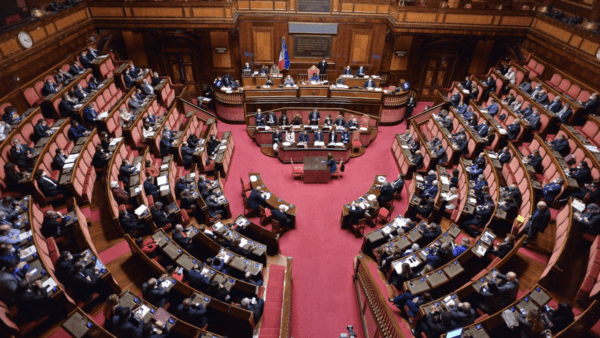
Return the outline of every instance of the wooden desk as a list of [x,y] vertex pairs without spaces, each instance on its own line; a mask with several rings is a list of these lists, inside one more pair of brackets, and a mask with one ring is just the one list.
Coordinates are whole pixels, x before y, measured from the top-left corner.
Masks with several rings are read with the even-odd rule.
[[325,156],[305,156],[303,160],[304,166],[304,172],[303,179],[304,183],[328,183],[331,177],[329,168],[326,163],[328,158]]
[[215,169],[219,171],[221,175],[219,176],[226,178],[227,176],[235,148],[232,134],[230,131],[226,131],[222,136],[221,145],[219,145],[219,148],[215,157]]
[[[270,209],[278,209],[280,205],[284,205],[288,207],[286,213],[292,217],[292,227],[295,227],[295,219],[297,212],[296,206],[277,197],[275,194],[271,193],[270,197],[266,201]],[[261,177],[260,173],[249,173],[250,183],[253,189],[261,185],[263,192],[271,192],[265,185]]]
[[242,215],[238,215],[234,222],[236,226],[235,230],[240,233],[254,240],[265,244],[267,248],[267,255],[275,255],[279,253],[279,244],[278,242],[280,235],[276,233],[270,231],[252,222]]
[[[376,199],[380,193],[380,188],[386,180],[386,175],[375,175],[373,183],[368,191],[357,199],[356,202],[366,202],[370,195],[374,195]],[[349,226],[348,222],[349,220],[349,213],[350,203],[343,205],[341,220],[340,223],[342,230]]]
[[363,77],[349,76],[344,76],[342,75],[337,78],[335,82],[337,83],[337,80],[342,79],[344,80],[345,84],[349,87],[358,87],[362,88],[366,81],[370,78],[372,78],[375,84],[379,89],[380,85],[380,78],[378,77],[371,77],[367,75]]
[[327,85],[319,85],[301,84],[303,85],[299,85],[299,96],[302,98],[328,97],[329,91],[329,86]]

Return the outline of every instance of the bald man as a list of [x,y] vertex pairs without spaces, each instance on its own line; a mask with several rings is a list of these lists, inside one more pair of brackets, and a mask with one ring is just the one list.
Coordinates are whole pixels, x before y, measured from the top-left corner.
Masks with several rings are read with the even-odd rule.
[[551,219],[551,214],[545,202],[541,201],[537,203],[537,207],[535,211],[526,225],[524,230],[528,237],[523,245],[527,245],[531,241],[534,239],[535,235],[539,232],[544,232],[549,223]]
[[497,274],[496,278],[504,282],[498,283],[499,287],[498,287],[501,292],[501,298],[498,305],[502,308],[507,306],[511,304],[516,301],[518,295],[519,287],[519,281],[515,272],[510,271],[505,275],[501,274]]

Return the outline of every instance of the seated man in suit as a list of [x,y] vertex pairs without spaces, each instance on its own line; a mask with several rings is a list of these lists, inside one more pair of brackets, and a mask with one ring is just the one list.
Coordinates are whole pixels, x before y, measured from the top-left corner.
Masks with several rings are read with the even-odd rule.
[[165,274],[158,279],[154,278],[150,278],[147,283],[143,283],[142,288],[142,292],[144,299],[156,307],[163,308],[169,300],[169,292],[163,287],[161,285],[162,282],[168,279],[168,275]]
[[259,206],[263,205],[264,199],[262,196],[262,187],[260,186],[255,187],[257,188],[252,189],[250,194],[248,198],[247,199],[248,207],[253,210],[259,210]]
[[405,183],[405,175],[404,173],[400,173],[395,181],[392,182],[392,186],[394,189],[394,194],[401,194],[402,191]]
[[511,124],[507,126],[507,139],[510,141],[515,140],[518,136],[520,132],[521,128],[520,123],[520,121],[517,117]]
[[357,129],[359,127],[358,122],[356,117],[353,117],[348,121],[347,126],[348,128],[353,129]]
[[264,299],[260,299],[256,300],[254,297],[252,300],[248,298],[243,298],[241,302],[240,303],[240,307],[249,311],[253,312],[254,323],[258,323],[262,316],[265,302]]
[[78,61],[75,61],[74,63],[70,65],[69,72],[71,74],[75,77],[84,73],[85,71],[84,69]]
[[588,162],[583,159],[575,168],[571,168],[567,175],[568,177],[576,179],[579,186],[583,186],[587,183],[590,183],[592,180],[591,171]]
[[483,120],[483,122],[475,127],[474,129],[476,130],[478,135],[482,138],[486,137],[488,133],[489,129],[488,122],[485,120]]
[[344,129],[341,131],[340,138],[340,142],[344,143],[345,144],[349,143],[351,139],[350,132],[347,130],[349,129]]
[[542,173],[543,169],[542,164],[542,158],[540,154],[538,149],[533,149],[532,154],[529,155],[524,158],[523,157],[523,162],[530,165],[535,169],[536,173]]
[[600,102],[598,93],[593,93],[590,97],[586,102],[578,101],[580,103],[584,106],[584,109],[583,116],[588,115],[595,114],[600,106]]
[[524,92],[526,93],[530,93],[531,89],[531,81],[530,79],[526,77],[519,86],[519,89]]
[[178,316],[180,319],[197,327],[202,328],[207,324],[207,312],[203,305],[198,303],[193,303],[191,298],[186,298],[177,308]]
[[18,138],[14,138],[12,141],[13,146],[11,147],[10,152],[11,155],[14,159],[18,167],[22,169],[27,169],[31,167],[35,159],[39,155],[35,153],[34,149],[25,144],[21,144],[21,140]]
[[173,225],[178,223],[179,221],[174,214],[169,214],[163,209],[164,207],[161,201],[156,201],[150,209],[150,214],[152,215],[152,219],[157,228],[163,228],[169,224]]
[[70,279],[70,288],[73,294],[73,298],[79,301],[87,302],[92,300],[94,292],[102,294],[106,288],[101,279],[100,280],[101,275],[98,267],[94,267],[92,271],[85,269],[85,266],[83,262],[78,262],[74,264],[74,269]]
[[346,76],[351,76],[353,75],[350,65],[346,65],[348,66],[343,70],[343,75]]
[[453,93],[450,98],[450,105],[455,108],[457,108],[458,107],[461,100],[461,97],[458,91],[457,91]]
[[129,163],[128,159],[123,159],[120,167],[119,172],[120,180],[126,184],[127,185],[129,185],[129,182],[130,176],[139,171],[137,167]]
[[282,114],[279,118],[279,126],[289,126],[290,124],[289,118],[287,116],[286,112],[282,112]]
[[50,177],[48,177],[43,169],[38,169],[35,176],[37,180],[37,183],[39,188],[46,198],[49,198],[57,196],[61,194],[64,196],[68,196],[68,190],[63,186],[58,184],[58,182]]
[[5,112],[2,116],[2,120],[8,124],[17,124],[21,121],[21,117],[17,115],[17,110],[14,106],[9,106],[4,109]]
[[420,170],[423,166],[423,161],[424,159],[419,149],[418,151],[415,151],[414,155],[411,156],[410,161],[415,164],[417,170]]
[[335,130],[332,129],[329,133],[328,135],[328,139],[327,143],[329,144],[333,143],[337,143],[337,135],[335,131]]
[[496,257],[503,258],[514,248],[515,236],[511,234],[508,234],[504,240],[504,241],[499,244],[494,244],[494,249],[488,252]]
[[71,126],[68,131],[68,138],[76,144],[80,137],[89,136],[91,132],[86,129],[86,128],[79,124],[80,123],[76,120],[72,120],[71,122]]
[[90,46],[88,46],[87,51],[87,57],[90,61],[94,61],[95,59],[99,57],[99,52],[92,47]]
[[309,125],[318,125],[320,120],[320,114],[315,107],[314,109],[313,107],[313,112],[312,110],[309,114],[308,120],[309,118]]
[[258,126],[265,126],[265,117],[261,110],[262,109],[257,109],[257,111],[255,115],[255,125]]
[[471,307],[470,303],[466,302],[456,304],[453,300],[447,303],[447,304],[450,309],[450,313],[453,319],[457,325],[457,327],[462,327],[470,325],[474,323],[476,316],[475,310]]
[[500,162],[502,165],[509,162],[511,158],[511,154],[508,147],[504,147],[497,153],[497,157]]
[[188,189],[192,189],[195,185],[193,181],[190,181],[186,180],[185,176],[180,176],[176,182],[175,185],[175,194],[178,198],[184,190]]
[[271,210],[272,214],[272,219],[278,221],[281,228],[286,229],[294,228],[293,221],[291,217],[286,213],[286,206],[282,204],[283,205],[280,205],[278,209],[273,209]]
[[29,321],[38,320],[48,316],[56,317],[66,316],[66,314],[62,308],[49,297],[46,287],[43,287],[41,278],[37,280],[33,283],[30,283],[27,279],[23,279],[19,283],[16,290],[16,305],[19,312],[19,317]]
[[547,93],[545,90],[542,90],[533,95],[532,94],[532,98],[538,103],[543,106],[545,106],[549,104],[549,101]]
[[[471,237],[477,237],[480,233],[480,232],[487,223],[494,213],[495,205],[490,195],[486,195],[485,204],[476,205],[474,213],[471,218],[465,221],[461,226]],[[473,229],[471,226],[475,226],[478,230]]]
[[180,149],[181,154],[184,165],[188,165],[193,163],[196,159],[194,155],[194,154],[196,150],[192,145],[187,142],[184,141]]
[[175,243],[184,249],[188,251],[194,247],[194,243],[192,242],[192,238],[195,233],[194,232],[193,228],[186,229],[185,230],[181,224],[176,224],[173,230],[172,236]]
[[312,83],[313,82],[319,82],[320,80],[319,75],[315,72],[313,72],[310,78],[310,82]]
[[334,123],[334,125],[340,127],[344,127],[346,126],[346,122],[343,116],[342,115],[338,115],[335,120]]
[[436,149],[435,152],[438,160],[437,164],[443,164],[448,162],[448,158],[446,150],[442,145],[443,144],[438,144]]
[[57,83],[61,85],[68,85],[70,82],[73,76],[60,68],[57,68],[54,74],[54,77]]
[[438,181],[436,180],[434,180],[431,185],[432,186],[427,187],[423,190],[419,196],[421,198],[435,198],[437,194],[438,190]]
[[468,140],[467,140],[465,135],[458,135],[455,142],[454,142],[453,146],[455,146],[463,156],[467,156],[469,151],[468,146]]
[[175,141],[176,140],[163,137],[162,137],[159,143],[159,150],[161,155],[176,154],[177,152],[177,148],[175,145]]
[[523,244],[526,245],[534,239],[535,235],[539,232],[544,232],[549,223],[551,219],[551,214],[545,202],[541,201],[537,203],[537,207],[535,211],[525,226],[524,230],[527,235],[527,238]]
[[556,177],[553,181],[543,186],[542,191],[541,197],[542,197],[548,202],[553,202],[555,198],[559,195],[562,189],[562,185],[564,182],[562,178],[563,177]]
[[96,103],[92,102],[84,109],[83,114],[84,121],[90,125],[95,126],[97,126],[97,124],[100,120],[99,118],[99,114],[96,109],[95,104]]
[[570,103],[565,103],[565,105],[558,111],[556,113],[558,117],[559,122],[563,124],[568,124],[568,122],[573,113],[573,111],[570,106]]
[[71,235],[70,229],[67,229],[66,226],[67,217],[64,217],[61,212],[56,212],[52,210],[48,210],[45,214],[42,224],[41,230],[42,234],[46,239],[51,237],[56,238],[67,235]]
[[138,109],[143,108],[146,104],[147,102],[144,100],[140,100],[136,95],[136,93],[133,93],[129,100],[128,107],[130,111],[134,111]]
[[252,71],[252,68],[249,63],[245,63],[244,67],[242,68],[242,72],[246,73],[250,73],[251,75]]
[[65,118],[67,117],[71,117],[71,119],[74,115],[74,112],[78,109],[76,108],[77,102],[71,98],[68,94],[64,94],[60,103],[59,104],[59,110],[60,116]]
[[497,87],[496,84],[496,80],[491,76],[490,75],[487,79],[482,82],[482,84],[487,87],[486,88],[482,96],[482,101],[487,101],[489,97],[489,94],[492,93],[496,92]]
[[486,107],[488,114],[492,115],[490,116],[495,116],[498,112],[499,111],[499,107],[498,103],[494,100],[492,100],[492,103],[488,106]]
[[124,205],[129,204],[129,197],[130,199],[129,193],[119,187],[119,183],[117,181],[113,181],[110,183],[111,191],[112,193],[114,198],[119,205]]
[[39,119],[34,127],[34,133],[32,136],[32,141],[37,142],[41,139],[45,137],[51,136],[54,132],[47,124],[46,120],[42,118],[43,119]]
[[64,166],[67,159],[67,157],[64,152],[61,148],[57,148],[55,152],[55,155],[52,162],[51,166],[53,170],[58,170],[58,171],[62,170]]
[[310,137],[307,130],[304,130],[299,136],[298,143],[309,143],[310,141]]
[[324,140],[324,138],[323,133],[321,129],[317,129],[314,134],[313,138],[313,142],[323,142]]
[[501,307],[505,307],[515,302],[517,298],[519,289],[519,281],[515,272],[510,271],[506,275],[498,273],[496,276],[496,278],[502,281],[498,284],[498,288],[501,293],[501,297],[498,305]]
[[144,182],[143,183],[144,192],[146,195],[150,195],[152,196],[154,200],[158,201],[160,198],[160,190],[158,186],[153,183],[154,182],[154,178],[152,176],[148,176]]
[[142,89],[141,87],[142,93],[146,96],[156,95],[155,94],[154,87],[151,86],[147,79],[143,79],[142,84]]
[[115,310],[116,314],[111,320],[111,325],[114,331],[114,334],[119,337],[143,337],[143,332],[144,322],[142,319],[142,312],[138,312],[132,313],[131,308],[118,306]]
[[561,110],[563,105],[561,101],[561,97],[556,95],[552,102],[551,102],[547,105],[543,107],[546,108],[546,109],[555,113],[557,113]]
[[287,87],[292,87],[296,86],[296,85],[293,79],[289,74],[285,79],[283,83],[284,86]]
[[551,149],[556,151],[560,153],[560,155],[564,157],[570,154],[571,151],[569,143],[565,136],[565,134],[559,134],[554,140],[549,142],[548,144],[550,148]]
[[97,145],[95,148],[95,152],[93,157],[92,160],[92,166],[97,169],[101,169],[105,167],[111,158],[113,153],[109,152],[105,152],[101,145]]
[[375,89],[377,87],[374,81],[370,78],[363,84],[363,88],[368,89]]
[[390,183],[386,181],[386,183],[385,181],[380,189],[380,194],[377,198],[378,203],[382,206],[386,206],[389,202],[393,200],[394,194],[394,189]]
[[62,88],[63,87],[58,85],[51,79],[46,79],[41,91],[42,95],[46,96],[50,94],[59,92]]
[[226,217],[228,212],[227,211],[223,205],[227,202],[222,201],[218,201],[215,195],[210,195],[206,201],[209,216],[213,218],[224,218]]
[[365,76],[365,71],[364,66],[361,65],[357,71],[356,73],[356,77],[360,77],[361,78]]
[[266,117],[266,125],[271,127],[279,125],[278,124],[278,120],[275,113],[271,111],[271,112],[268,113]]
[[125,233],[132,234],[139,230],[144,231],[150,229],[143,223],[139,223],[137,218],[135,214],[128,212],[125,210],[119,210],[119,222],[122,228]]

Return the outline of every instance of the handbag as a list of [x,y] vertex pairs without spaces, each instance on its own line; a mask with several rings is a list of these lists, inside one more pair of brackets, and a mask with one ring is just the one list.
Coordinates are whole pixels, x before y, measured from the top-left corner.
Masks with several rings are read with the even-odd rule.
[[345,171],[345,163],[342,163],[341,168],[340,166],[340,171],[343,172]]

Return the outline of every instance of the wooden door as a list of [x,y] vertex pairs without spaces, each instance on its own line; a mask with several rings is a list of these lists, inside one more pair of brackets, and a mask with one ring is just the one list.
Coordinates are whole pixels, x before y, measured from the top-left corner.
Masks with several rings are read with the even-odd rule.
[[420,91],[420,100],[427,101],[432,101],[434,96],[435,89],[447,88],[450,86],[457,58],[456,53],[452,52],[440,51],[442,52],[431,52],[426,55],[420,82],[421,86]]
[[196,65],[194,61],[196,58],[196,52],[195,48],[169,47],[164,47],[163,50],[164,70],[165,68],[174,83],[181,83],[186,85],[191,97],[197,97],[199,93],[198,92],[197,83],[199,83],[198,78],[198,73],[196,70]]

